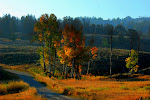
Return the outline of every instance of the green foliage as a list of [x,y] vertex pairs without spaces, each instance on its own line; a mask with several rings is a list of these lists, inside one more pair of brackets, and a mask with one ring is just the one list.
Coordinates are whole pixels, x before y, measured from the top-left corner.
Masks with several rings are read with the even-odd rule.
[[42,42],[42,47],[39,48],[38,52],[40,56],[40,60],[39,60],[41,65],[44,67],[44,71],[46,71],[46,66],[49,66],[49,70],[51,74],[51,64],[54,63],[54,70],[55,68],[55,60],[56,62],[55,58],[57,46],[59,45],[59,41],[61,36],[61,32],[59,32],[59,26],[57,21],[57,17],[53,14],[52,14],[49,16],[48,14],[44,14],[44,16],[43,14],[35,25],[34,30],[36,33],[36,37],[35,35],[34,40],[38,40],[41,44]]
[[54,76],[55,75],[56,77],[60,76],[60,74],[59,70],[55,70]]
[[[44,49],[44,57],[45,65],[48,66],[49,64],[49,57],[48,48],[46,46]],[[43,47],[39,47],[39,49],[37,51],[40,57],[39,61],[42,67],[44,67],[43,64]],[[51,62],[52,62],[52,61],[51,60]]]
[[41,70],[37,68],[30,68],[30,71],[33,72],[37,73],[38,74],[42,73],[42,70]]
[[105,47],[109,47],[109,44],[107,38],[103,38],[102,41],[102,46]]

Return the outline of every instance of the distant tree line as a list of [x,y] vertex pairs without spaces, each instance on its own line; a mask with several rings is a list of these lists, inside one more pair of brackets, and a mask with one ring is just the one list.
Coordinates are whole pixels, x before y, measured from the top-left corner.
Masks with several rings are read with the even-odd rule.
[[[79,17],[73,18],[69,16],[68,16],[58,20],[61,27],[65,27],[64,26],[66,23],[71,25],[73,22],[74,19],[76,23],[76,26],[82,26],[84,35],[85,34],[95,34],[106,35],[107,33],[105,27],[106,24],[110,24],[116,27],[115,34],[116,35],[118,35],[122,33],[123,32],[124,35],[126,35],[128,29],[133,29],[139,31],[143,33],[143,35],[149,35],[150,37],[150,17],[146,17],[136,18],[134,19],[129,16],[125,18],[122,19],[118,18],[111,19],[105,20],[101,18],[91,17]],[[16,16],[12,16],[9,14],[7,14],[2,17],[0,17],[0,36],[6,37],[10,37],[10,35],[8,34],[20,33],[22,37],[23,38],[28,39],[32,39],[32,37],[34,33],[33,28],[34,30],[34,24],[36,23],[37,19],[32,15],[23,16],[20,18],[14,17]],[[121,32],[117,30],[121,30],[122,32]]]
[[34,30],[34,25],[36,21],[36,18],[33,16],[32,15],[22,16],[21,19],[18,18],[14,16],[9,15],[11,14],[7,14],[2,17],[0,17],[0,36],[3,37],[10,38],[10,36],[15,35],[16,35],[16,34],[21,36],[22,39],[29,39],[32,35],[34,33],[33,28]]
[[135,30],[143,32],[146,36],[149,31],[150,23],[150,17],[146,17],[136,18],[135,19],[130,17],[131,16],[128,16],[122,19],[118,18],[117,18],[105,20],[101,18],[91,17],[93,18],[89,17],[78,17],[78,20],[79,18],[82,22],[84,27],[84,32],[87,33],[92,33],[105,34],[104,30],[104,26],[107,24],[112,24],[114,27],[118,25],[119,24],[120,24],[126,29],[135,29]]

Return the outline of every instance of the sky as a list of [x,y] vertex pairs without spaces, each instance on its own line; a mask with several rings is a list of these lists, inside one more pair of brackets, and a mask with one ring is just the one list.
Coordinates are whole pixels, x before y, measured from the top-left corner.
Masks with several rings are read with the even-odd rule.
[[10,14],[19,18],[22,16],[27,16],[25,15],[30,14],[35,15],[36,18],[39,18],[41,15],[46,13],[49,14],[53,13],[54,14],[58,17],[56,18],[61,18],[61,19],[66,16],[70,16],[73,17],[73,18],[82,16],[82,17],[86,16],[89,17],[93,17],[93,16],[98,18],[100,17],[104,19],[120,18],[124,18],[128,16],[130,16],[133,18],[146,17],[150,17],[150,0],[0,0],[0,17],[4,16],[6,14]]

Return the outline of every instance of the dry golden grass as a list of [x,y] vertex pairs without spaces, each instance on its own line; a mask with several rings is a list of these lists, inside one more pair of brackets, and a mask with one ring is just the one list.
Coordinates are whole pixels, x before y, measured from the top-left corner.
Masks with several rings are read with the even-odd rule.
[[1,83],[0,86],[0,95],[8,94],[13,93],[17,93],[21,91],[25,90],[29,88],[29,84],[26,83],[22,81],[11,81],[13,82],[5,83]]
[[5,95],[0,96],[0,100],[47,100],[43,98],[42,97],[37,95],[37,93],[36,88],[30,87],[30,88],[24,91],[18,93]]
[[103,99],[120,100],[124,100],[122,99],[130,100],[130,99],[134,100],[138,99],[142,97],[145,98],[150,96],[150,88],[146,89],[143,87],[150,86],[150,81],[127,81],[123,82],[113,81],[101,81],[99,78],[99,80],[96,78],[88,80],[80,80],[70,79],[58,80],[55,78],[44,77],[37,74],[35,74],[36,79],[39,81],[41,81],[47,83],[48,87],[49,87],[54,90],[60,93],[62,93],[68,95],[86,98],[89,99]]
[[[71,79],[67,79],[59,80],[53,77],[51,78],[47,77],[34,73],[34,77],[37,78],[35,79],[41,82],[45,82],[46,83],[48,88],[50,88],[59,93],[61,93],[70,96],[79,97],[85,99],[94,100],[92,99],[101,100],[136,100],[142,97],[143,98],[150,98],[150,81],[116,81],[115,79],[110,78],[102,76],[88,76],[82,75],[82,80]],[[142,79],[146,80],[149,79],[150,75],[143,75],[145,76],[139,75],[137,73],[137,77],[134,77],[137,79]],[[132,79],[134,80],[134,78]]]
[[27,64],[22,65],[18,65],[12,66],[4,64],[0,64],[0,66],[4,67],[3,68],[16,70],[23,71],[27,71],[28,66],[32,66]]

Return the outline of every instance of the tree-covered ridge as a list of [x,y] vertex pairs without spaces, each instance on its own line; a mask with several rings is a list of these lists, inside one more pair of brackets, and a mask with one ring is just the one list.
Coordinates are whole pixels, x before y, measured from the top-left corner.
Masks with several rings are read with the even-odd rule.
[[[86,34],[100,34],[104,35],[106,34],[105,27],[106,24],[112,24],[115,28],[116,26],[122,28],[124,31],[125,34],[127,29],[135,29],[135,30],[143,32],[144,35],[148,35],[150,32],[150,17],[132,18],[129,16],[125,18],[122,19],[118,18],[111,19],[105,20],[101,18],[91,17],[79,17],[73,18],[69,16],[67,16],[62,19],[58,19],[60,26],[64,28],[65,26],[63,25],[67,24],[71,25],[72,24],[74,19],[76,20],[76,26],[83,26],[83,32]],[[0,32],[1,36],[8,37],[9,35],[7,34],[11,34],[11,36],[15,34],[16,35],[15,33],[20,33],[23,40],[23,35],[27,35],[28,37],[27,39],[31,39],[33,37],[29,37],[35,32],[32,30],[34,29],[34,25],[38,19],[34,18],[36,17],[32,15],[23,16],[20,18],[14,17],[16,16],[12,16],[9,14],[7,14],[2,17],[0,17]],[[116,34],[120,34],[118,33],[116,31]],[[82,21],[81,22],[81,23],[78,22]],[[119,25],[121,26],[118,26]]]

